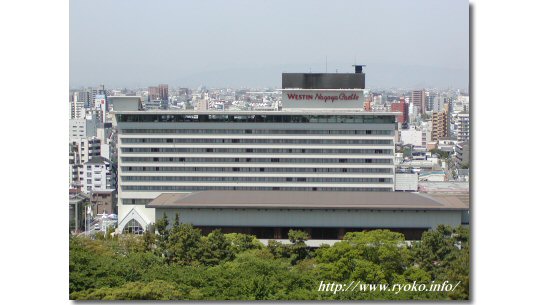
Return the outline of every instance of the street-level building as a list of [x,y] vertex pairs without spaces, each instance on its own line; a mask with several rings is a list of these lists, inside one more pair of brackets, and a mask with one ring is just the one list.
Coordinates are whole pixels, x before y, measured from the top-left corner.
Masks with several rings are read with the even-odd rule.
[[[156,216],[159,220],[166,214],[169,219],[173,219],[174,215],[179,212],[181,222],[190,223],[208,233],[219,227],[224,233],[237,232],[256,235],[259,239],[286,239],[289,229],[299,229],[308,232],[313,240],[340,240],[346,232],[376,229],[388,229],[403,233],[407,239],[418,240],[423,232],[443,224],[456,227],[462,224],[468,210],[468,205],[455,196],[445,195],[432,195],[398,192],[338,192],[284,191],[203,191],[188,194],[164,193],[146,206],[156,210]],[[132,219],[139,219],[138,215]]]

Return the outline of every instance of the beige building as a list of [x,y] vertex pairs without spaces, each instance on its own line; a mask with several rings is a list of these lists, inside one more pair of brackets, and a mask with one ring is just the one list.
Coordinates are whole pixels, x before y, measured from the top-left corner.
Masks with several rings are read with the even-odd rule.
[[448,116],[446,111],[442,111],[444,112],[434,112],[432,115],[432,141],[437,141],[441,138],[445,138],[448,137]]

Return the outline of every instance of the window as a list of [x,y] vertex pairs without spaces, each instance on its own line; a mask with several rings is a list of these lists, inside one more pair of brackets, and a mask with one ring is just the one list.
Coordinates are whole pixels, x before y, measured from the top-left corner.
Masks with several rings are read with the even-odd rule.
[[134,219],[131,219],[124,228],[123,231],[124,234],[136,234],[138,235],[143,234],[144,230],[140,224],[139,222]]

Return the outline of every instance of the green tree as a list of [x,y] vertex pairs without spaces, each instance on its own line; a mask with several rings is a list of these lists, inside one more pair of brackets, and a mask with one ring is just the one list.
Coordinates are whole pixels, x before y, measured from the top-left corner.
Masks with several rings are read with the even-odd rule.
[[201,243],[201,237],[202,237],[200,229],[195,228],[190,224],[180,223],[176,221],[170,231],[166,242],[165,255],[169,263],[191,264],[199,262],[202,254]]
[[240,233],[229,233],[224,235],[225,237],[230,243],[232,251],[236,254],[249,250],[256,249],[262,249],[263,246],[261,242],[253,235],[244,234]]
[[156,280],[149,283],[137,282],[126,283],[120,287],[106,287],[80,292],[75,292],[70,295],[71,299],[78,300],[176,300],[181,299],[184,297],[178,290],[177,286],[172,283],[160,280]]
[[309,250],[305,242],[310,238],[307,232],[302,231],[298,230],[290,230],[288,234],[289,239],[292,244],[288,247],[291,254],[291,262],[294,266],[298,261],[308,258],[310,254]]
[[455,241],[452,237],[454,231],[450,226],[440,225],[434,230],[431,230],[424,232],[420,241],[413,248],[415,263],[427,271],[434,275],[434,279],[447,265],[449,256],[455,248]]
[[276,258],[289,258],[291,254],[290,255],[290,250],[288,246],[283,244],[284,243],[274,240],[269,240],[268,243],[267,248],[272,255]]
[[316,258],[320,265],[320,270],[328,279],[335,280],[345,280],[355,276],[365,281],[374,280],[381,282],[390,282],[398,274],[402,274],[409,264],[411,255],[405,243],[405,239],[403,234],[386,230],[371,230],[373,231],[353,232],[347,232],[342,241],[336,243],[331,247],[327,247],[319,248],[316,252]]
[[206,236],[202,237],[202,252],[203,250],[201,261],[206,265],[217,265],[220,263],[233,259],[234,255],[232,248],[231,243],[224,235],[220,229],[217,229],[210,233]]
[[149,230],[146,230],[143,235],[144,246],[144,250],[147,251],[153,251],[156,249],[157,245],[157,238],[155,234]]
[[157,228],[157,233],[162,236],[166,236],[168,234],[168,230],[169,222],[166,213],[165,214],[164,212],[163,217],[156,221],[155,226],[156,230]]

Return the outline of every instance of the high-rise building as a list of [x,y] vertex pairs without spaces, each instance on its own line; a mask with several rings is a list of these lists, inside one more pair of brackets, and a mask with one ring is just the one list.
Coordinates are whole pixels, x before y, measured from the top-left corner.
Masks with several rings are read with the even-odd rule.
[[166,84],[160,84],[158,87],[159,92],[159,96],[160,100],[164,101],[168,101],[169,99],[168,89],[168,85]]
[[90,107],[90,93],[86,91],[74,91],[70,96],[70,118],[74,119],[85,118],[85,110]]
[[459,142],[469,142],[470,140],[470,118],[469,113],[459,113],[456,117],[456,124],[455,124],[457,140]]
[[443,112],[434,112],[432,115],[432,141],[437,141],[442,138],[445,138],[449,136],[448,121],[448,116],[446,111],[441,111]]
[[123,231],[136,221],[142,228],[155,220],[155,210],[145,205],[163,193],[188,193],[201,191],[276,191],[359,192],[394,192],[394,154],[395,116],[400,113],[386,112],[362,112],[364,97],[364,74],[359,71],[355,74],[335,73],[313,74],[283,73],[282,110],[278,111],[159,111],[140,111],[138,102],[115,113],[115,122],[118,132],[118,198],[119,230]]
[[154,86],[150,86],[149,88],[148,86],[148,101],[150,102],[155,100],[159,100],[160,98],[160,94],[159,87]]
[[433,101],[431,107],[431,111],[434,112],[441,112],[446,110],[446,108],[444,106],[444,98],[439,96],[435,96],[433,99]]
[[152,86],[148,87],[148,101],[150,102],[158,100],[161,101],[168,101],[169,97],[168,89],[168,85],[166,84],[160,84],[157,86]]
[[426,97],[425,90],[423,89],[421,90],[416,90],[412,91],[411,98],[411,104],[418,109],[418,113],[423,114],[425,113],[426,109]]

